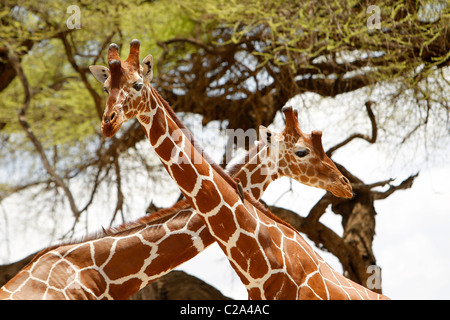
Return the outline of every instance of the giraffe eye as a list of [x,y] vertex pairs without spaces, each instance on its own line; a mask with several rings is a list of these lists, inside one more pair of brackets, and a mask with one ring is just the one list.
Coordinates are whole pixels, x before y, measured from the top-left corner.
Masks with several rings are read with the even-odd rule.
[[309,149],[302,149],[304,150],[299,150],[295,152],[296,156],[300,157],[300,158],[304,157],[310,153]]
[[109,92],[104,86],[103,90],[108,94],[109,94]]
[[141,82],[137,82],[139,83],[135,83],[133,86],[133,87],[136,91],[140,91],[142,89],[143,85],[143,83]]

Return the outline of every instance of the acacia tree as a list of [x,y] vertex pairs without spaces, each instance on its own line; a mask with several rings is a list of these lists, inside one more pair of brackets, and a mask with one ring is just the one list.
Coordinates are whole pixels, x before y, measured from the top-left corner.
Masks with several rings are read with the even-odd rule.
[[[348,110],[348,127],[352,127],[350,115],[358,111],[366,117],[369,132],[350,132],[327,151],[329,157],[355,140],[361,139],[371,144],[389,141],[400,147],[430,131],[428,143],[448,136],[449,126],[448,66],[450,62],[449,8],[446,1],[385,1],[374,6],[369,1],[355,2],[342,0],[310,2],[280,1],[244,1],[239,3],[211,0],[195,1],[175,1],[169,8],[163,3],[150,1],[134,5],[119,1],[108,5],[78,3],[81,14],[81,29],[68,29],[66,8],[74,3],[46,2],[41,4],[33,2],[7,3],[2,13],[1,67],[4,71],[0,83],[2,106],[0,113],[3,167],[10,169],[10,163],[25,163],[27,171],[0,183],[0,200],[4,201],[15,195],[30,197],[30,219],[43,210],[70,213],[74,222],[64,235],[72,236],[95,203],[103,201],[101,195],[112,191],[112,203],[104,209],[109,212],[111,225],[121,216],[126,221],[130,199],[124,196],[138,164],[151,181],[163,182],[161,165],[142,154],[140,143],[145,137],[137,122],[130,123],[120,136],[106,140],[99,134],[99,123],[106,97],[94,83],[87,67],[92,64],[105,63],[106,49],[109,43],[127,44],[133,38],[141,39],[143,50],[151,52],[157,61],[155,85],[177,112],[201,114],[204,126],[214,120],[223,121],[229,129],[248,129],[272,123],[277,112],[294,96],[312,92],[324,97],[362,91],[366,101],[359,110]],[[384,199],[398,190],[409,188],[417,174],[413,171],[410,177],[398,184],[388,177],[380,177],[380,181],[368,184],[338,163],[339,169],[352,181],[355,197],[348,200],[338,199],[327,192],[306,215],[272,205],[270,209],[309,237],[319,248],[330,252],[338,258],[346,276],[363,285],[367,285],[367,267],[376,263],[372,242],[375,231],[375,201]],[[342,237],[318,221],[328,208],[342,217],[344,233]],[[399,126],[403,128],[396,136],[390,134]],[[81,193],[75,189],[81,182],[84,187]]]

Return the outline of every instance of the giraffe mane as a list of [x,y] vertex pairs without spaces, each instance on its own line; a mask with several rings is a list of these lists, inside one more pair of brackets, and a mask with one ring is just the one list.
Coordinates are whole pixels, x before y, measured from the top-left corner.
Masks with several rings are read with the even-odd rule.
[[86,241],[93,240],[108,236],[126,235],[133,232],[140,228],[144,228],[148,224],[153,223],[160,219],[165,219],[169,218],[174,214],[186,209],[190,209],[190,205],[185,198],[179,201],[170,207],[161,209],[149,215],[146,215],[135,220],[130,222],[126,222],[119,225],[96,231],[92,234],[82,237],[81,240],[69,243],[69,244],[85,242]]
[[25,269],[30,265],[35,262],[38,258],[42,256],[46,253],[63,245],[65,244],[56,244],[58,245],[53,245],[43,249],[41,251],[37,252],[35,256],[21,269]]

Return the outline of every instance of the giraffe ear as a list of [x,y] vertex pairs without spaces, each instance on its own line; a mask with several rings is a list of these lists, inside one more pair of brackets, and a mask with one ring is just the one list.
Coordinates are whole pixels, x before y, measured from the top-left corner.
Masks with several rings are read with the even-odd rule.
[[93,75],[99,82],[104,83],[108,77],[109,77],[110,73],[109,69],[107,67],[95,65],[92,65],[88,67],[90,71]]
[[143,74],[145,82],[147,82],[147,83],[151,81],[153,77],[153,59],[152,55],[147,55],[149,56],[145,57],[142,63],[143,69]]

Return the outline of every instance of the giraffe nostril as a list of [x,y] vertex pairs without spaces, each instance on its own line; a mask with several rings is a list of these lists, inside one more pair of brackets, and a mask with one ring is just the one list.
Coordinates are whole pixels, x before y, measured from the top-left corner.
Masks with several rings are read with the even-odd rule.
[[344,176],[341,176],[340,180],[345,184],[350,184],[349,180]]
[[115,112],[111,112],[113,113],[110,115],[109,121],[113,121],[115,117],[116,113]]

